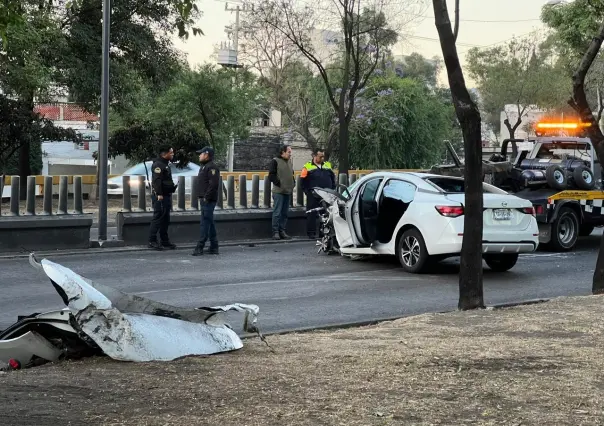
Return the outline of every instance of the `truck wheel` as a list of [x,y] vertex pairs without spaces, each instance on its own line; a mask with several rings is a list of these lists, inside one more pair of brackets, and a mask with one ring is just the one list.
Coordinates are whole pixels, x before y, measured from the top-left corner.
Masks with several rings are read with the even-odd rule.
[[546,178],[548,185],[554,189],[561,190],[565,190],[568,186],[568,178],[564,169],[557,165],[550,165],[546,170]]
[[517,263],[518,257],[518,253],[513,253],[511,254],[490,254],[484,255],[485,262],[490,269],[496,272],[505,272],[511,269]]
[[579,220],[576,212],[571,207],[562,207],[556,220],[552,223],[551,232],[551,239],[548,246],[555,251],[568,251],[573,249],[579,235]]
[[583,236],[582,237],[591,235],[595,227],[593,225],[581,224],[579,230],[579,236]]
[[575,183],[579,189],[588,190],[592,190],[595,186],[595,181],[594,176],[591,170],[584,166],[580,166],[575,168],[573,172],[573,179]]

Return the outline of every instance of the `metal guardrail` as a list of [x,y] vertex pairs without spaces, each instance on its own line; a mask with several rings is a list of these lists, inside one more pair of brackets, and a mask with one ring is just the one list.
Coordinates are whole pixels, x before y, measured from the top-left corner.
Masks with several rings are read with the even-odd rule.
[[[24,216],[70,215],[84,214],[83,203],[84,185],[89,185],[97,180],[95,176],[62,176],[28,176],[27,181],[27,189]],[[221,173],[219,197],[217,203],[217,209],[271,209],[272,185],[266,172],[247,173]],[[147,203],[151,207],[151,195],[143,176],[136,176],[136,194],[132,193],[131,176],[123,176],[122,212],[147,212]],[[179,176],[174,208],[175,211],[199,210],[199,201],[196,195],[198,186],[197,176],[190,177],[191,188],[186,187],[186,176]],[[6,185],[10,185],[10,197],[9,210],[4,216],[20,216],[20,176],[7,176],[4,180],[0,179],[0,195]],[[290,203],[291,207],[301,207],[305,205],[305,197],[302,189],[300,173],[296,174],[296,183]],[[338,180],[340,184],[346,185],[354,183],[358,179],[372,171],[363,171],[360,173],[340,174]],[[36,212],[37,187],[41,187],[43,195],[42,212]],[[54,188],[58,184],[58,207],[53,213],[53,198],[55,194]],[[73,194],[73,210],[69,211],[68,206],[69,194]],[[251,200],[248,200],[248,179],[251,179]],[[190,189],[190,194],[187,207],[187,189]],[[133,196],[137,198],[135,208],[132,201]],[[260,194],[262,190],[263,196],[260,206]],[[0,215],[2,215],[2,206],[0,202]]]

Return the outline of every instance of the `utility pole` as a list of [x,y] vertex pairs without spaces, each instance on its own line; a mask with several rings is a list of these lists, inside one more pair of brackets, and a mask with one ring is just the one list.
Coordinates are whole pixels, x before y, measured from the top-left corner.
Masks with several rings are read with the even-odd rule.
[[100,130],[98,157],[99,177],[99,198],[98,225],[99,233],[98,237],[99,241],[107,240],[107,217],[108,197],[107,193],[108,175],[108,114],[109,92],[109,70],[110,30],[111,0],[103,0],[103,16],[102,39],[102,68]]
[[[238,61],[238,42],[240,26],[240,12],[244,12],[250,9],[247,3],[238,4],[234,7],[229,7],[228,1],[225,5],[225,11],[235,12],[235,26],[226,26],[225,31],[232,39],[232,44],[230,47],[228,43],[221,43],[221,47],[218,54],[218,63],[225,68],[233,68],[237,69],[242,67]],[[227,155],[228,172],[233,172],[234,166],[234,135],[231,133]],[[233,84],[237,83],[234,79]]]

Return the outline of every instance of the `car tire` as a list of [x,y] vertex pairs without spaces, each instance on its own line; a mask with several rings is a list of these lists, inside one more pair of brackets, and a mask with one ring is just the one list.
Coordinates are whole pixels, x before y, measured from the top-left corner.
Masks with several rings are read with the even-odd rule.
[[421,273],[428,262],[429,257],[423,237],[417,229],[413,228],[405,231],[401,235],[397,244],[397,256],[400,263],[404,270],[409,273]]
[[591,234],[595,228],[593,225],[582,224],[579,228],[579,236],[583,237],[591,235]]
[[576,186],[580,189],[586,190],[590,190],[594,189],[595,185],[595,179],[592,171],[588,168],[584,166],[580,166],[575,168],[573,172],[573,179]]
[[546,170],[546,180],[549,186],[554,189],[561,190],[565,190],[568,186],[568,177],[565,170],[561,167],[557,165],[550,165]]
[[489,268],[495,272],[505,272],[513,268],[517,262],[519,255],[516,253],[506,253],[504,254],[492,254],[484,255],[485,262]]
[[579,230],[580,228],[579,219],[576,212],[571,207],[562,207],[558,216],[551,226],[551,240],[547,246],[554,251],[569,251],[573,249],[579,236]]

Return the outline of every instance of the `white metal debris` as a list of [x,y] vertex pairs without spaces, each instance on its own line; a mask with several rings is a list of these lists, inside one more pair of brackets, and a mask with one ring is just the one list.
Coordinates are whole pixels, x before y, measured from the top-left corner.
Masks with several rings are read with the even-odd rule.
[[[245,314],[244,331],[260,333],[257,327],[258,306],[237,303],[219,307],[204,307],[192,309],[176,307],[139,296],[128,294],[108,286],[96,283],[77,274],[70,269],[45,259],[38,263],[33,254],[29,256],[31,265],[45,273],[68,308],[23,319],[0,334],[0,361],[3,357],[14,358],[27,363],[34,355],[52,362],[65,353],[69,345],[79,344],[103,353],[113,359],[125,361],[167,361],[189,355],[206,355],[240,349],[243,345],[241,339],[224,321],[224,313],[234,310]],[[46,320],[59,335],[44,336],[27,329],[33,324],[45,324]],[[55,343],[60,340],[62,348],[53,345],[48,339]]]

